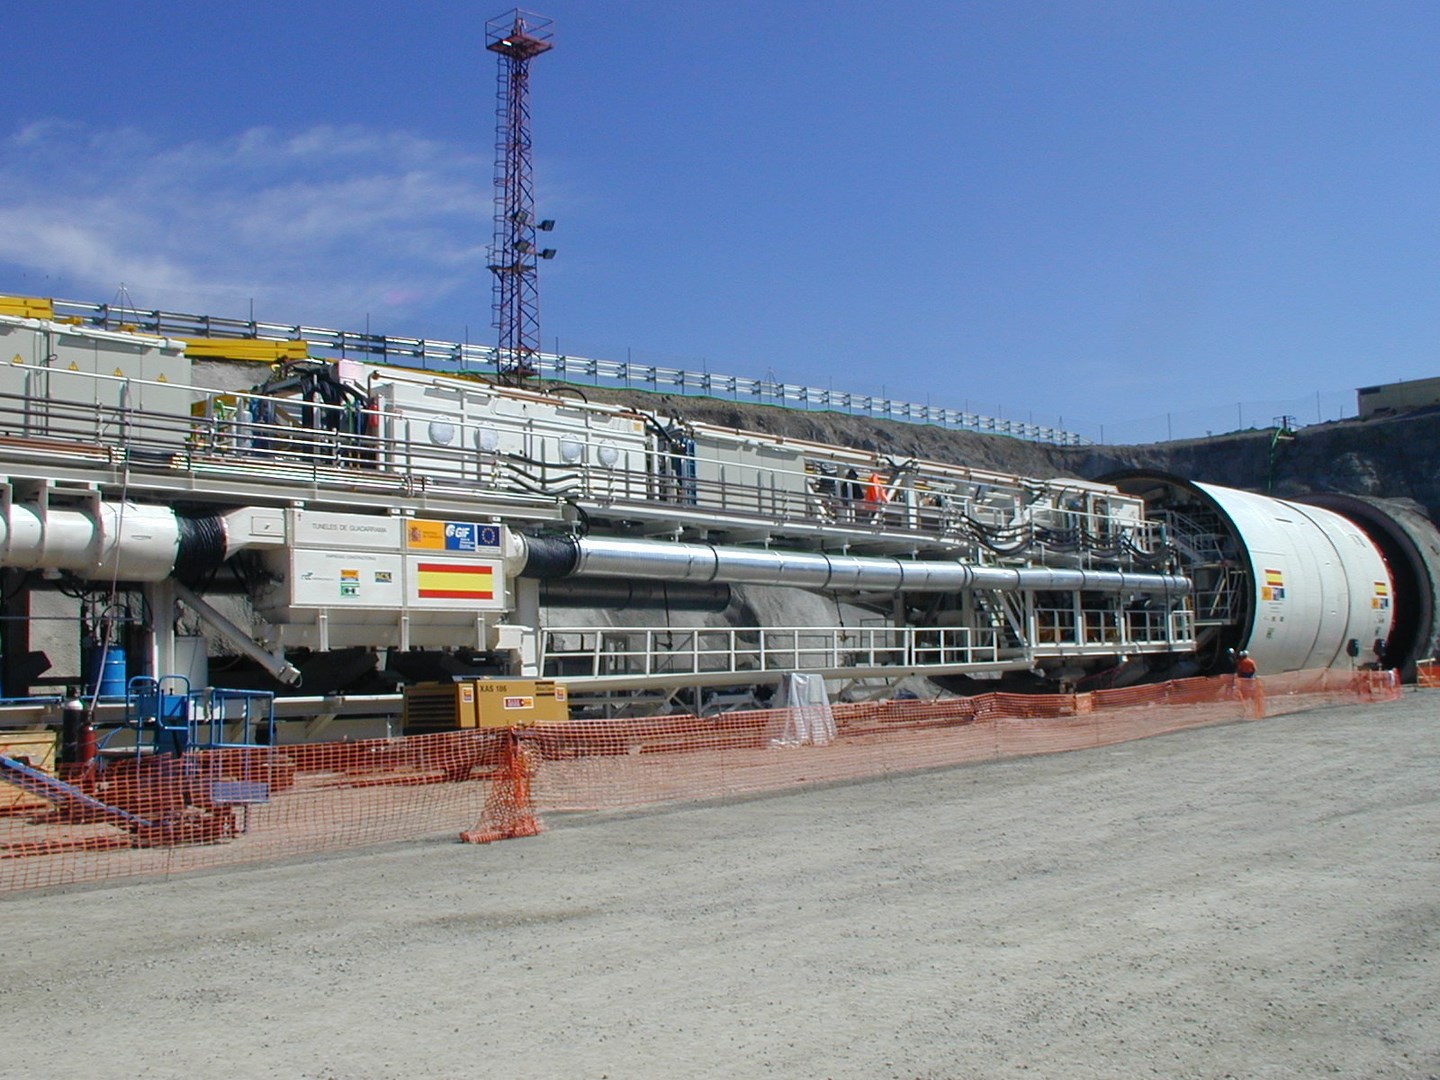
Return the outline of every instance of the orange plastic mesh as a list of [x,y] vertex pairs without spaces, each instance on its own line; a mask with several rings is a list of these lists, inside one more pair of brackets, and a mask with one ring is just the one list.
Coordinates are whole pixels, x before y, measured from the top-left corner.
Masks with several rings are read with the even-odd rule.
[[531,796],[531,781],[538,768],[539,756],[533,748],[521,740],[517,733],[506,732],[502,762],[493,774],[481,818],[475,827],[460,834],[460,840],[470,843],[488,843],[498,840],[537,835],[542,828],[535,814]]
[[[1020,756],[1081,749],[1258,716],[1259,710],[1231,677],[1188,679],[1121,689],[1051,696],[996,694],[933,701],[901,700],[832,706],[834,725],[802,724],[787,710],[560,723],[510,731],[457,731],[402,738],[189,753],[181,758],[123,753],[64,781],[0,766],[0,887],[0,892],[145,875],[163,875],[440,835],[478,842],[536,834],[546,812],[612,810],[777,791]],[[1264,716],[1338,703],[1396,698],[1401,691],[1395,672],[1311,671],[1262,678]]]

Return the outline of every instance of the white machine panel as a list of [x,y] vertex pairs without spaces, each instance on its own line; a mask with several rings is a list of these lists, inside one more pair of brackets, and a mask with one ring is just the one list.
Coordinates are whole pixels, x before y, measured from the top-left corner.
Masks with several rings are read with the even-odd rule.
[[416,518],[405,521],[405,546],[407,551],[418,552],[448,553],[462,557],[477,555],[497,557],[501,554],[502,530],[500,525]]
[[401,519],[378,516],[291,510],[290,543],[297,547],[320,547],[329,549],[393,551],[398,550],[402,533]]
[[407,556],[406,561],[407,601],[414,608],[452,610],[460,608],[479,610],[503,610],[506,605],[504,566],[498,561],[435,556]]
[[435,609],[503,610],[506,606],[505,577],[501,558],[502,529],[499,525],[411,518],[406,527],[406,600],[412,606],[428,610]]
[[340,552],[293,548],[290,563],[290,606],[314,608],[398,608],[404,605],[403,570],[401,558],[398,554],[355,551]]
[[507,611],[509,599],[502,555],[503,527],[492,523],[291,510],[287,512],[288,544],[282,549],[273,549],[268,558],[274,574],[274,584],[256,599],[257,609],[276,625],[314,625],[322,612],[330,642],[384,643],[397,640],[399,620],[409,612],[424,611],[424,620],[410,620],[407,632],[415,642],[433,636],[454,643],[454,627],[475,628],[477,616]]
[[776,491],[800,495],[808,490],[809,484],[803,452],[780,443],[704,427],[696,433],[695,473],[701,488],[714,491],[731,485],[741,491],[753,491],[759,500]]
[[[181,342],[145,335],[115,332],[52,322],[0,316],[0,393],[24,398],[26,409],[34,409],[30,432],[44,436],[48,422],[60,422],[53,401],[86,402],[110,409],[121,408],[184,418],[198,395],[189,387],[191,368]],[[188,422],[142,424],[128,434],[139,446],[182,445],[189,435]],[[65,438],[76,438],[74,422],[59,426]],[[103,421],[95,433],[96,439],[115,434]]]
[[580,408],[537,396],[502,396],[486,387],[451,379],[434,379],[424,384],[388,376],[372,380],[369,388],[385,417],[386,435],[398,449],[391,466],[441,479],[480,482],[504,489],[596,494],[605,497],[643,497],[648,441],[641,419],[595,407]]

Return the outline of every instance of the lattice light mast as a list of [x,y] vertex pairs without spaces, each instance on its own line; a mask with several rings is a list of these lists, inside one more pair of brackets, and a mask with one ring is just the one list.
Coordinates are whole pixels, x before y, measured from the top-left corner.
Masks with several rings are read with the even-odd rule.
[[489,261],[494,277],[494,317],[498,332],[497,373],[502,382],[519,383],[536,371],[540,344],[538,288],[538,261],[555,257],[555,249],[538,247],[537,231],[549,232],[555,226],[553,220],[536,221],[530,132],[529,61],[552,48],[553,20],[517,9],[486,23],[486,48],[500,56],[497,90],[497,118],[494,238]]

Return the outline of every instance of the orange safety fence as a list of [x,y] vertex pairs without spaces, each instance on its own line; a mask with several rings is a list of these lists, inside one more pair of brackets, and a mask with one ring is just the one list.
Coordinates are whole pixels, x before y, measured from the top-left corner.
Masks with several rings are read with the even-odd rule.
[[1199,678],[1081,694],[1049,695],[992,694],[927,701],[902,700],[693,716],[571,721],[510,730],[477,729],[364,741],[191,751],[180,757],[125,750],[59,776],[38,755],[0,746],[0,892],[140,876],[173,874],[446,835],[478,843],[536,834],[546,813],[624,809],[786,790],[998,759],[1103,746],[1178,730],[1355,701],[1393,699],[1401,693],[1395,672],[1314,671],[1264,677],[1248,695],[1233,677]]
[[1428,658],[1416,662],[1416,684],[1421,687],[1428,688],[1440,687],[1440,662],[1432,658]]

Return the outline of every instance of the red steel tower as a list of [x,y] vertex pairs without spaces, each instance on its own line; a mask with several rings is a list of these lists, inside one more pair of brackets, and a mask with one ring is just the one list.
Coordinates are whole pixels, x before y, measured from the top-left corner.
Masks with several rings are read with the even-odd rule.
[[538,288],[538,261],[555,257],[555,249],[538,247],[537,231],[549,232],[554,226],[553,220],[536,221],[530,128],[529,61],[552,48],[553,21],[518,9],[486,22],[486,48],[499,55],[494,236],[488,259],[494,278],[494,318],[498,332],[497,374],[502,382],[517,384],[535,372],[540,346]]

